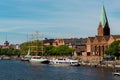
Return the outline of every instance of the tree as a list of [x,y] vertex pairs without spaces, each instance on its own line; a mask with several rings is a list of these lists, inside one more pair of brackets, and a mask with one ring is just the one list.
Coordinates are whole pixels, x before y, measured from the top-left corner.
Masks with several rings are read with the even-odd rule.
[[21,50],[21,54],[24,55],[27,53],[29,43],[25,43],[27,42],[23,43],[20,45]]
[[[38,45],[37,43],[38,49],[38,55],[41,55],[42,47],[43,46],[44,47],[43,52],[44,52],[43,55],[62,55],[60,56],[67,55],[71,55],[74,50],[65,45],[57,46],[59,47],[49,46],[44,46],[41,41],[37,41]],[[36,46],[35,48],[36,44],[36,41],[32,41],[30,42],[26,42],[21,44],[20,47],[21,47],[21,51],[22,55],[26,55],[28,50],[29,47],[31,51],[31,55],[35,55],[37,53],[32,52],[36,50]]]
[[9,55],[7,56],[19,55],[20,54],[20,50],[12,48],[6,49],[4,49],[0,48],[0,55]]
[[31,55],[36,55],[36,53],[39,55],[41,55],[42,49],[42,42],[38,40],[33,40],[35,41],[25,42],[20,45],[21,50],[21,54],[24,55],[26,55],[29,48],[30,48],[31,52]]
[[58,55],[62,56],[67,55],[71,55],[74,50],[65,45],[62,45],[57,47],[51,46],[45,46],[44,49],[45,54],[50,55],[55,55],[60,56]]
[[111,44],[109,47],[109,48],[106,49],[105,52],[108,56],[109,55],[120,56],[119,50],[120,48],[120,41],[118,40],[119,41],[115,41],[112,43]]
[[[44,53],[45,55],[52,55],[54,52],[53,51],[55,51],[55,47],[54,46],[44,46]],[[52,51],[52,50],[54,50]]]
[[65,45],[60,45],[62,46],[57,47],[57,54],[60,55],[71,55],[73,51],[74,50]]

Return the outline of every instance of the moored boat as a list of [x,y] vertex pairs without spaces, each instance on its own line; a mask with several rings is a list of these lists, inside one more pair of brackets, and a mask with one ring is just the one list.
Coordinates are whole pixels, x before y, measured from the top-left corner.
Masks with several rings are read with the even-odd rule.
[[44,58],[40,56],[32,56],[30,60],[28,60],[32,63],[38,63],[49,64],[49,60],[46,58]]
[[53,58],[54,59],[50,60],[50,64],[54,65],[63,66],[79,66],[79,64],[78,60],[77,60],[70,58],[55,58],[57,59]]
[[114,76],[120,76],[120,70],[115,70],[113,73]]
[[21,61],[29,61],[31,58],[30,52],[30,48],[29,47],[27,54],[28,55],[22,56],[21,57]]
[[[45,58],[43,54],[44,54],[44,50],[43,46],[44,48],[43,41],[43,33],[42,35],[42,39],[40,40],[38,38],[38,32],[36,32],[36,38],[38,39],[35,40],[35,44],[33,44],[30,46],[32,50],[31,51],[37,54],[34,55],[36,56],[31,56],[31,59],[30,57],[29,62],[34,63],[39,63],[48,64],[49,62],[50,61],[46,58]],[[40,42],[40,45],[39,43]],[[40,55],[40,56],[39,57],[39,55]]]
[[21,61],[29,61],[31,58],[31,56],[21,56]]

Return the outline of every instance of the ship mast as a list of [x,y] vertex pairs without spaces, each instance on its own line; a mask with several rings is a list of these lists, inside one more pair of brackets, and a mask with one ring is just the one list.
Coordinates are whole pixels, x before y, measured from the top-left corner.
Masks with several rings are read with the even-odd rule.
[[42,33],[42,48],[41,46],[42,50],[42,57],[44,53],[44,49],[43,51],[44,48],[43,45],[43,41],[44,35]]
[[38,36],[39,34],[37,30],[36,32],[36,56],[37,56],[39,51],[38,50]]
[[[38,56],[40,51],[41,55],[42,57],[44,53],[44,49],[43,45],[44,47],[43,42],[43,38],[44,40],[43,36],[44,36],[42,33],[40,41],[39,39],[39,32],[37,30],[35,34],[32,34],[31,41],[31,46],[30,47],[34,49],[31,49],[31,52],[35,52],[36,54],[34,55]],[[42,44],[39,44],[39,40],[41,43]]]

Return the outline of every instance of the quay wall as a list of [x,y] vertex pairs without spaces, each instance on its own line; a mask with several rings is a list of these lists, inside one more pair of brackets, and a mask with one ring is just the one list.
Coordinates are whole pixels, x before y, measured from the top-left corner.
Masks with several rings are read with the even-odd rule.
[[98,67],[111,68],[120,68],[120,60],[109,61],[105,61],[99,56],[76,56],[75,58],[79,59],[79,64],[82,66],[91,66]]

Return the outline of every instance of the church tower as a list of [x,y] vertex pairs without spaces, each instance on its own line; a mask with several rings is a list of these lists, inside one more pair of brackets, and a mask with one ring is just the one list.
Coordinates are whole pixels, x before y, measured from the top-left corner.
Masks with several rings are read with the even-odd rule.
[[107,18],[106,13],[104,6],[103,4],[101,11],[100,20],[98,28],[98,36],[109,36],[110,34],[110,30]]

